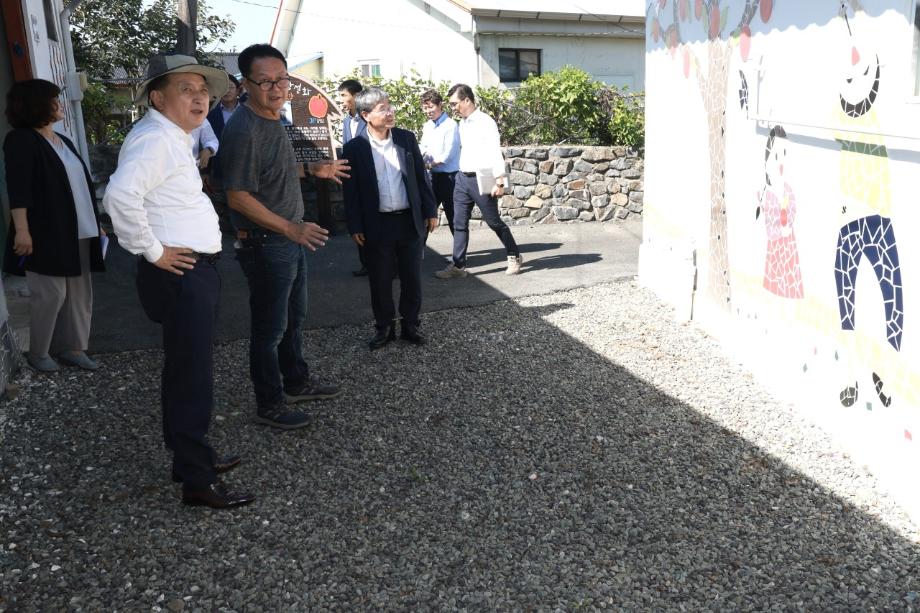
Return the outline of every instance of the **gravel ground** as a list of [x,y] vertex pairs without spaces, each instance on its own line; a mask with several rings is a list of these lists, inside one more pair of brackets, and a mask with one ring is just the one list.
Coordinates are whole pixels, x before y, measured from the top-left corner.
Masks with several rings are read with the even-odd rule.
[[346,388],[305,431],[283,433],[253,425],[244,341],[222,345],[217,352],[219,397],[213,438],[219,449],[242,452],[245,463],[227,479],[261,495],[254,505],[230,513],[180,506],[160,440],[158,401],[159,351],[102,355],[98,373],[66,371],[55,376],[24,375],[20,397],[1,406],[0,543],[0,610],[247,610],[697,610],[702,609],[913,610],[920,590],[920,532],[867,474],[817,429],[803,422],[720,354],[716,343],[691,326],[676,324],[654,296],[629,281],[425,315],[424,327],[432,341],[422,349],[399,343],[370,354],[363,344],[370,328],[351,326],[309,331],[306,341],[316,372]]

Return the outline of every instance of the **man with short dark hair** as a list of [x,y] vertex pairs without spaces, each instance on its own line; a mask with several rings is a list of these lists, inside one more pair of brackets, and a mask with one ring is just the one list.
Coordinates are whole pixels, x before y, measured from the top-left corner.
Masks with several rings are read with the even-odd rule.
[[[303,328],[307,311],[307,264],[305,248],[313,250],[326,244],[328,232],[316,224],[303,222],[304,208],[299,178],[304,169],[299,165],[281,118],[281,110],[287,100],[291,81],[283,54],[270,45],[258,44],[245,48],[238,60],[248,98],[232,115],[223,132],[221,169],[238,241],[237,257],[249,284],[251,317],[250,368],[257,404],[255,421],[282,429],[302,428],[310,423],[307,413],[289,408],[286,403],[334,398],[341,393],[338,387],[321,383],[311,378],[303,352]],[[309,173],[339,182],[339,177],[347,177],[347,160],[310,163]]]
[[231,83],[227,92],[221,97],[220,102],[208,115],[207,118],[218,140],[221,138],[223,129],[228,121],[239,105],[239,99],[243,91],[240,83],[236,76],[228,73],[228,77]]
[[[478,206],[484,220],[501,241],[506,250],[507,258],[506,274],[512,275],[520,273],[522,261],[519,249],[509,228],[501,218],[498,209],[498,198],[502,197],[507,184],[505,164],[500,145],[500,137],[495,121],[476,107],[474,92],[467,84],[456,84],[448,91],[450,107],[461,116],[459,131],[461,146],[454,196],[454,237],[452,261],[446,268],[435,273],[440,280],[465,277],[469,273],[465,269],[469,236],[469,222],[474,206]],[[490,187],[486,184],[493,180],[494,184]]]
[[417,345],[425,344],[425,339],[418,329],[421,304],[421,261],[426,235],[437,227],[437,206],[426,178],[421,154],[414,135],[409,131],[395,128],[395,114],[387,96],[380,88],[372,87],[361,91],[356,98],[356,110],[367,123],[366,133],[352,140],[345,146],[344,153],[354,164],[353,177],[344,183],[344,194],[349,230],[356,244],[364,246],[368,257],[370,290],[376,333],[369,343],[371,350],[378,349],[395,339],[395,309],[392,293],[393,274],[398,270],[400,281],[399,313],[402,320],[401,335],[404,340]]
[[[339,101],[345,113],[342,131],[342,140],[343,146],[350,142],[355,137],[366,134],[367,125],[364,119],[356,112],[355,97],[362,91],[363,87],[361,83],[354,79],[346,79],[338,87]],[[352,271],[354,277],[366,276],[368,272],[364,247],[358,243],[357,248],[360,265],[360,269]]]
[[422,110],[429,119],[424,125],[420,148],[431,174],[432,187],[436,200],[443,208],[451,233],[454,233],[453,218],[454,214],[453,197],[455,186],[455,177],[459,167],[460,144],[457,122],[443,112],[443,98],[437,90],[431,89],[423,93],[420,99]]
[[363,90],[363,86],[359,81],[352,79],[347,79],[342,82],[338,88],[339,101],[342,107],[346,112],[343,122],[343,137],[342,141],[343,145],[347,144],[351,139],[361,135],[366,131],[366,122],[356,111],[355,96]]
[[158,55],[151,58],[135,104],[150,107],[146,115],[132,128],[121,148],[116,172],[110,177],[103,204],[110,216],[121,247],[139,256],[136,282],[141,303],[149,318],[162,325],[165,360],[160,384],[165,445],[173,452],[173,480],[183,482],[183,503],[218,508],[236,507],[254,501],[253,495],[227,491],[216,476],[240,464],[239,456],[218,457],[206,439],[213,406],[213,353],[220,280],[215,264],[221,250],[221,234],[213,207],[204,192],[192,153],[190,133],[205,121],[212,94],[221,95],[228,86],[225,72],[198,64],[194,58],[181,55]]

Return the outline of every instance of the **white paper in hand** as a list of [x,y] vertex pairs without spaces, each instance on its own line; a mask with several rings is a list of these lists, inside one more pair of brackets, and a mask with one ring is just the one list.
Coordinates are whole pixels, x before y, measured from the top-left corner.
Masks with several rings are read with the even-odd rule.
[[478,189],[481,195],[490,196],[494,187],[496,184],[496,180],[490,168],[481,169],[476,172],[476,176]]
[[105,259],[107,251],[109,244],[109,239],[107,235],[100,235],[100,241],[102,254],[102,258]]

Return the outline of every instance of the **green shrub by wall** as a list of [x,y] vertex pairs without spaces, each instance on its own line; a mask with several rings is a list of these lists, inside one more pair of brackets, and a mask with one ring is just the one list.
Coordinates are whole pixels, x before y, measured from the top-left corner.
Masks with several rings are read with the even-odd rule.
[[[630,93],[593,80],[589,74],[575,67],[566,66],[559,70],[528,78],[515,90],[502,87],[475,87],[474,91],[479,107],[496,120],[504,145],[543,145],[562,144],[643,146],[644,140],[644,95]],[[424,91],[433,88],[438,90],[445,99],[445,110],[449,111],[446,102],[450,83],[446,81],[436,82],[423,78],[414,70],[399,79],[387,79],[380,77],[363,77],[356,72],[334,79],[323,79],[317,83],[333,96],[342,80],[352,78],[359,80],[364,86],[379,86],[387,92],[396,111],[396,124],[419,135],[426,119],[420,108],[419,98]]]

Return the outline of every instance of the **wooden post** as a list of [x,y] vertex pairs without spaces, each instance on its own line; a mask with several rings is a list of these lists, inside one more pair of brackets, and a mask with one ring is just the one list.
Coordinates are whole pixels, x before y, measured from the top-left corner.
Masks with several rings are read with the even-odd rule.
[[178,0],[178,40],[177,49],[179,53],[195,57],[196,47],[197,13],[197,0]]

